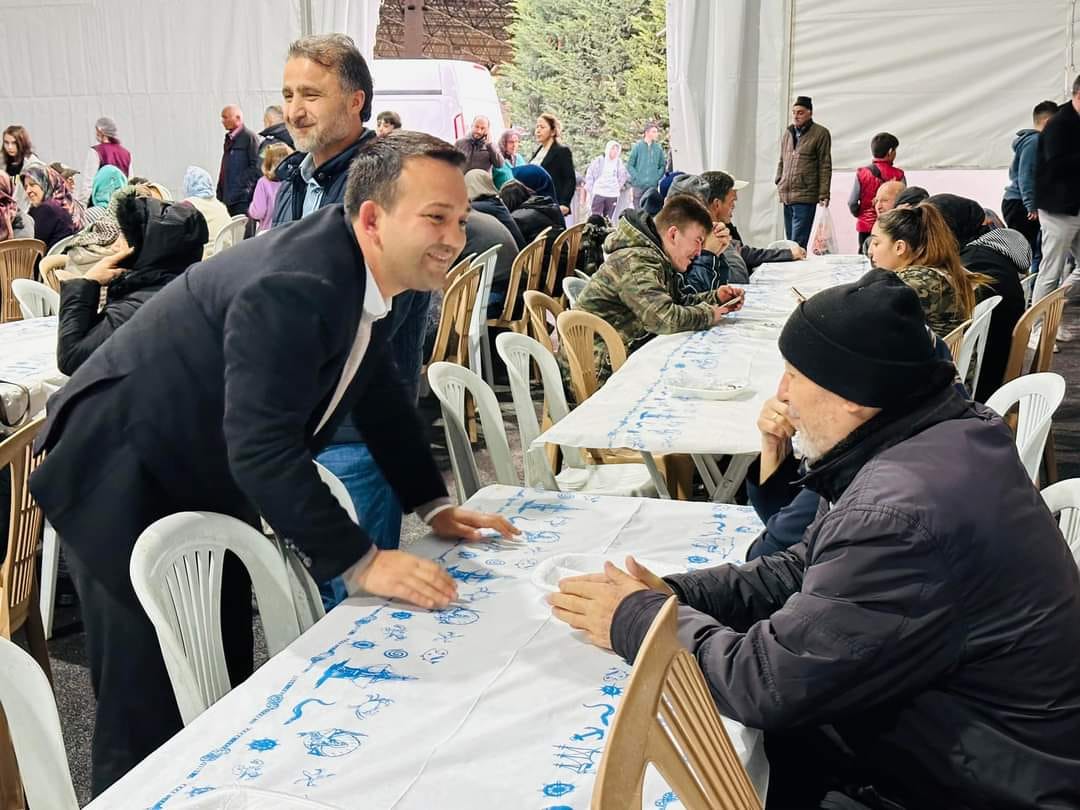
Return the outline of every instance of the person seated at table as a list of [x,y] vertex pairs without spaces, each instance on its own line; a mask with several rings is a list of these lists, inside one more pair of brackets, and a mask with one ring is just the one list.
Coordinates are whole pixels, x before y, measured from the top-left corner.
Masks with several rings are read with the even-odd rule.
[[[450,144],[420,133],[400,131],[361,144],[346,180],[345,205],[326,205],[301,220],[240,244],[194,266],[155,295],[100,347],[53,397],[35,448],[48,453],[30,480],[30,489],[59,535],[79,597],[97,706],[92,757],[92,790],[97,795],[182,727],[155,631],[134,594],[129,574],[131,550],[145,527],[178,511],[218,511],[259,527],[263,518],[319,583],[330,582],[336,594],[365,593],[443,609],[458,595],[454,581],[437,563],[403,551],[377,549],[365,529],[353,521],[319,477],[313,458],[349,413],[406,510],[415,511],[439,536],[479,540],[484,527],[506,536],[518,533],[502,516],[480,514],[452,505],[413,403],[389,353],[388,314],[393,296],[408,289],[436,290],[463,244],[469,207],[461,169],[464,158]],[[221,626],[230,683],[241,682],[253,667],[251,597],[246,575],[226,559],[223,568]]]
[[499,190],[499,197],[506,206],[520,230],[526,245],[532,242],[541,231],[550,226],[549,242],[565,229],[565,219],[554,196],[554,186],[548,173],[541,167],[530,164],[512,169],[515,179],[503,185]]
[[35,223],[31,216],[22,212],[15,197],[15,187],[12,178],[4,172],[0,172],[0,241],[34,238],[35,230]]
[[1080,575],[1062,534],[1018,457],[1013,434],[998,415],[961,397],[952,386],[953,367],[935,356],[917,295],[893,274],[875,268],[858,281],[828,289],[799,304],[778,339],[785,366],[778,388],[779,417],[794,429],[777,432],[764,460],[786,476],[797,475],[791,432],[810,467],[801,483],[820,496],[818,517],[795,547],[740,565],[724,565],[660,579],[628,557],[628,573],[609,563],[602,573],[563,580],[550,599],[556,616],[632,663],[659,609],[673,591],[679,602],[679,639],[698,660],[720,713],[764,733],[771,773],[767,808],[865,807],[826,793],[838,791],[876,808],[1076,807],[1080,796],[1080,655]]
[[[201,213],[189,205],[163,203],[153,198],[128,195],[119,200],[115,214],[121,234],[112,246],[110,254],[100,260],[82,277],[61,282],[57,358],[59,371],[71,376],[103,342],[132,317],[139,308],[169,282],[201,258],[207,235],[206,222]],[[106,288],[106,304],[99,310],[102,287]]]
[[62,239],[72,235],[79,230],[72,218],[71,214],[55,197],[55,189],[64,182],[59,174],[49,167],[42,164],[34,164],[24,169],[21,177],[22,183],[30,203],[29,215],[33,219],[35,238],[45,243],[47,250]]
[[[896,207],[897,198],[907,187],[904,179],[886,181],[880,185],[874,195],[873,202],[875,216],[879,217]],[[869,238],[863,240],[859,250],[860,254],[867,255],[869,246]]]
[[961,262],[956,240],[938,210],[931,204],[924,202],[910,208],[897,208],[876,220],[872,229],[868,256],[875,267],[896,272],[899,277],[917,292],[928,324],[938,336],[944,338],[971,317],[976,300],[976,289],[988,281],[986,277],[968,272]]
[[217,199],[213,181],[208,172],[197,166],[188,166],[184,176],[182,196],[182,202],[190,205],[200,212],[206,221],[208,230],[208,236],[203,255],[208,258],[212,253],[214,242],[223,228],[231,223],[231,216],[225,204]]
[[512,214],[500,197],[493,181],[491,173],[477,169],[466,172],[465,179],[471,209],[492,216],[500,222],[512,236],[516,245],[514,254],[528,244]]
[[[938,208],[960,247],[959,257],[966,269],[990,279],[988,283],[978,289],[979,300],[1000,294],[1002,299],[993,310],[985,343],[977,389],[972,394],[976,401],[983,402],[1002,385],[1012,343],[1013,329],[1025,310],[1025,297],[1019,278],[1030,268],[1032,253],[1030,244],[1021,232],[1005,228],[993,228],[985,223],[984,208],[974,200],[950,194],[938,194],[930,197],[928,202]],[[973,359],[972,372],[977,361]]]
[[913,207],[923,202],[929,198],[929,193],[925,188],[917,186],[908,186],[896,195],[894,202],[894,208],[898,208]]
[[[719,323],[727,313],[742,308],[742,291],[726,284],[679,303],[676,274],[685,273],[701,249],[713,226],[709,213],[699,200],[689,195],[668,195],[662,210],[653,219],[640,210],[630,210],[623,215],[603,246],[609,257],[586,285],[578,298],[577,309],[595,314],[610,324],[619,334],[629,354],[656,336],[706,329]],[[595,351],[598,378],[602,383],[612,374],[606,344],[597,339]]]
[[[466,242],[464,248],[455,260],[455,264],[470,255],[478,255],[494,245],[500,246],[496,261],[488,305],[489,317],[497,317],[501,311],[513,264],[518,252],[517,244],[513,236],[500,220],[493,216],[474,208],[470,213],[466,225]],[[438,314],[438,308],[433,302],[429,315]],[[480,170],[471,170],[486,174]],[[437,330],[437,316],[435,322]]]

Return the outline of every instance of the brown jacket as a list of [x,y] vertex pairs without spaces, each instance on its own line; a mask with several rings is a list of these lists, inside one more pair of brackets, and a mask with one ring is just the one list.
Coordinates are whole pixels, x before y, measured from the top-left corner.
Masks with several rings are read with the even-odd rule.
[[816,204],[819,200],[829,197],[832,170],[831,159],[831,137],[829,130],[812,121],[806,132],[802,135],[796,149],[793,126],[788,126],[784,133],[775,181],[780,199],[783,204],[800,203]]

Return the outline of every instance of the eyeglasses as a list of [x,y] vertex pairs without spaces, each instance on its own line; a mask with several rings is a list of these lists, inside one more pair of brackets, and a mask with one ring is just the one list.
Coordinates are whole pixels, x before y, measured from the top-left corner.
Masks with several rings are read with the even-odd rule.
[[29,414],[30,406],[30,392],[28,388],[18,383],[6,381],[0,381],[0,425],[10,428],[14,428],[24,421]]

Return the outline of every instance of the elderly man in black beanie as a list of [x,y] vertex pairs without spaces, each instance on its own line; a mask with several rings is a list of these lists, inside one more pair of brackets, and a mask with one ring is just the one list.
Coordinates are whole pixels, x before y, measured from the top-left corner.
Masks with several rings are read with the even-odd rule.
[[[766,732],[766,750],[772,769],[767,807],[981,808],[1080,807],[1080,576],[1060,531],[1017,457],[1012,433],[995,414],[962,398],[952,386],[952,367],[936,358],[916,295],[893,274],[875,269],[858,281],[819,293],[795,310],[779,338],[786,369],[766,419],[777,426],[761,461],[820,495],[819,514],[796,546],[743,565],[727,565],[660,579],[628,557],[626,573],[609,563],[603,573],[564,580],[551,599],[555,615],[632,662],[658,610],[673,593],[679,600],[679,638],[698,659],[720,713]],[[792,436],[807,462],[800,470],[792,456]]]

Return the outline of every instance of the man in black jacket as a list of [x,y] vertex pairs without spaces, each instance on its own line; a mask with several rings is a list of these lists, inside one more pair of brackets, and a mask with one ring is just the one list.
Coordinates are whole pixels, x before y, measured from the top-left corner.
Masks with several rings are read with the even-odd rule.
[[[398,133],[370,142],[355,161],[346,192],[346,207],[328,206],[299,223],[244,242],[190,269],[159,292],[86,361],[52,400],[36,448],[50,453],[30,480],[32,492],[59,533],[81,601],[97,709],[93,755],[93,791],[103,790],[180,728],[180,719],[154,631],[137,601],[128,576],[129,557],[138,535],[155,520],[178,511],[225,512],[257,526],[260,515],[301,559],[316,581],[338,580],[345,590],[398,598],[426,607],[445,606],[456,594],[453,580],[436,564],[405,552],[377,550],[364,528],[353,523],[318,476],[313,459],[348,413],[368,438],[370,448],[403,505],[423,518],[439,536],[478,539],[482,526],[513,533],[505,519],[452,507],[427,444],[422,424],[387,352],[387,315],[392,298],[408,288],[437,289],[462,245],[469,206],[460,169],[463,158],[449,144],[419,133]],[[224,584],[222,621],[232,683],[250,666],[251,598]]]
[[237,105],[228,105],[221,112],[221,122],[226,132],[223,153],[216,190],[218,199],[222,201],[232,216],[245,214],[250,204],[255,185],[260,175],[259,160],[259,139],[251,130],[244,126],[242,112]]
[[[1070,255],[1080,262],[1080,74],[1073,81],[1071,100],[1062,105],[1046,124],[1039,138],[1035,176],[1035,198],[1042,235],[1042,256],[1032,301],[1037,302],[1063,284],[1076,284],[1080,278],[1076,273],[1066,278],[1067,262]],[[1059,328],[1058,340],[1068,339],[1072,336]]]
[[565,580],[552,600],[556,615],[632,662],[660,606],[672,592],[679,598],[679,639],[697,657],[721,714],[766,731],[766,751],[772,769],[768,807],[818,807],[829,791],[839,791],[875,808],[1060,808],[1080,806],[1080,575],[1060,531],[1018,458],[1012,433],[995,414],[960,397],[952,387],[952,364],[936,358],[916,294],[892,273],[875,269],[860,280],[815,295],[793,312],[778,341],[787,365],[777,396],[773,441],[762,449],[763,471],[794,478],[791,438],[796,432],[810,470],[800,482],[820,496],[819,514],[796,546],[743,565],[725,565],[661,580],[628,559],[631,577],[610,564],[603,574]]

